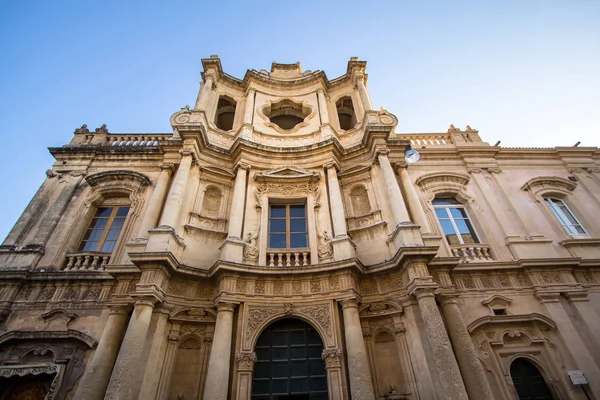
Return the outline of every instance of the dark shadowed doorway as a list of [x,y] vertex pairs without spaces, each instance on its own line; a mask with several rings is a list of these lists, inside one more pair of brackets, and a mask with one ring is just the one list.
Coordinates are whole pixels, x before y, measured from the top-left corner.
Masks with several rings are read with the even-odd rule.
[[543,377],[537,368],[530,362],[522,358],[518,358],[513,361],[510,368],[511,378],[519,396],[519,400],[552,400],[553,398],[551,393]]
[[323,342],[317,331],[310,324],[298,319],[287,318],[273,323],[266,328],[258,339],[255,350],[257,358],[254,368],[252,384],[252,400],[324,400],[328,398],[327,383],[325,363],[321,357],[323,346]]

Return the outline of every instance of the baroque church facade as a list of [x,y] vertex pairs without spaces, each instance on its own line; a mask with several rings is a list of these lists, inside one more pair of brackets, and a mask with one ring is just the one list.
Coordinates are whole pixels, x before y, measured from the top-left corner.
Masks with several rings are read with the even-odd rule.
[[171,116],[172,134],[114,134],[103,127],[76,129],[70,144],[49,149],[56,160],[41,187],[0,248],[0,399],[150,400],[373,399],[600,399],[600,151],[596,147],[505,148],[483,142],[476,129],[451,127],[444,133],[396,134],[397,118],[385,109],[374,110],[367,88],[366,63],[351,57],[344,75],[331,80],[321,71],[302,71],[300,64],[272,64],[271,70],[249,70],[241,80],[225,73],[217,55],[203,60],[202,84],[194,107],[186,106]]

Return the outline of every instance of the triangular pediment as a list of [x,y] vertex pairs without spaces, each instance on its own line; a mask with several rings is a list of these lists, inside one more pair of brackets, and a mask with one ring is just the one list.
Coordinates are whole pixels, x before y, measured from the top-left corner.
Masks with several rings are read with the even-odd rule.
[[293,166],[283,166],[255,174],[254,179],[259,182],[272,181],[305,181],[316,182],[321,178],[319,173],[302,168]]

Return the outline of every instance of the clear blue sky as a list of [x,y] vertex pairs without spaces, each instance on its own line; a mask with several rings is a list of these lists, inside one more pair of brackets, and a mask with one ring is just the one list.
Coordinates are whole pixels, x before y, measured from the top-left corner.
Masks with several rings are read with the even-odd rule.
[[272,61],[288,63],[300,61],[304,70],[324,70],[330,79],[343,74],[351,55],[368,61],[369,87],[375,107],[383,106],[398,117],[400,132],[444,132],[451,123],[462,128],[469,123],[487,142],[518,147],[571,145],[580,140],[584,146],[600,145],[600,2],[595,0],[377,1],[228,1],[9,1],[0,1],[0,129],[3,140],[4,171],[0,179],[2,210],[0,214],[0,241],[4,238],[42,182],[53,161],[46,148],[68,143],[74,129],[86,122],[92,130],[105,122],[111,132],[170,132],[169,116],[186,104],[194,104],[201,72],[200,59],[218,53],[226,72],[241,78],[247,69],[269,69]]

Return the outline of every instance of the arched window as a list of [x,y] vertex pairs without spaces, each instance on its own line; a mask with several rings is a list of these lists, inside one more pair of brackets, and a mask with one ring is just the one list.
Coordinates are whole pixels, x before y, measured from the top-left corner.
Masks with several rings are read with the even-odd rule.
[[351,189],[350,194],[350,199],[353,213],[355,217],[365,215],[371,213],[371,208],[369,200],[367,191],[363,185],[356,185]]
[[353,129],[357,122],[352,100],[350,96],[345,96],[336,101],[336,106],[340,128],[343,130],[348,130]]
[[111,253],[116,244],[126,220],[130,208],[128,204],[124,204],[127,200],[120,201],[116,200],[111,200],[113,201],[102,204],[97,210],[92,220],[87,229],[79,247],[79,251],[86,251]]
[[441,226],[447,241],[451,245],[481,243],[470,220],[464,205],[453,198],[435,198],[432,202],[436,215]]
[[587,237],[588,235],[586,231],[581,224],[563,201],[557,198],[545,197],[544,200],[546,204],[550,209],[558,221],[563,227],[568,234],[574,237]]
[[233,129],[233,125],[235,116],[236,106],[236,102],[232,99],[225,96],[220,96],[218,103],[215,118],[215,124],[219,129],[227,131]]

